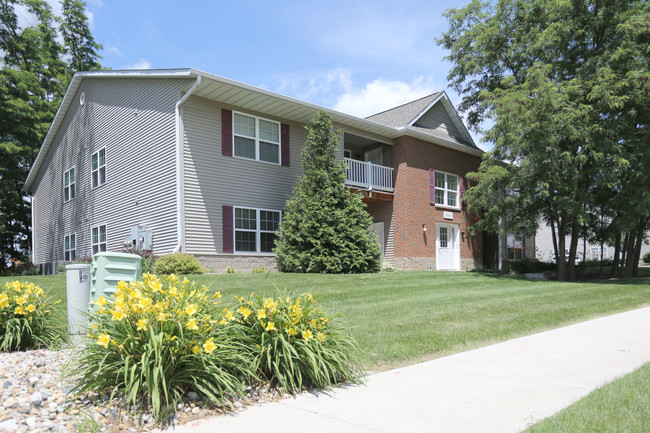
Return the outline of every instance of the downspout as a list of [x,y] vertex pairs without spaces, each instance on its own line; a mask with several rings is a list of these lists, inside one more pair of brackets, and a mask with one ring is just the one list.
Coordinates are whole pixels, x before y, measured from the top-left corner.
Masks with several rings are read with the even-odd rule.
[[201,76],[197,76],[195,82],[192,86],[181,98],[175,105],[175,127],[176,149],[176,190],[177,212],[177,245],[172,252],[179,252],[182,248],[184,242],[182,220],[184,207],[182,200],[182,186],[183,182],[182,173],[182,157],[183,145],[181,129],[180,107],[189,97],[193,92],[201,83]]
[[34,197],[30,195],[31,215],[31,255],[30,253],[31,258],[30,258],[32,265],[33,266],[35,258],[35,253],[34,249],[35,241],[35,230],[34,209]]

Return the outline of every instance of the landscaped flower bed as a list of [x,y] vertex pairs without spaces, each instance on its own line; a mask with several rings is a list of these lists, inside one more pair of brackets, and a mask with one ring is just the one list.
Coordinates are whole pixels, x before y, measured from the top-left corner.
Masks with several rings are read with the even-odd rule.
[[5,284],[0,290],[0,352],[47,347],[52,347],[58,344],[65,334],[58,325],[54,312],[54,307],[60,300],[53,302],[48,301],[47,295],[39,286],[29,283],[14,281]]
[[231,398],[243,395],[245,386],[268,382],[292,393],[308,386],[324,387],[345,381],[359,381],[359,375],[353,361],[356,344],[330,321],[309,293],[300,297],[262,298],[252,294],[249,302],[239,297],[232,307],[222,305],[220,292],[210,294],[205,286],[197,287],[193,282],[171,275],[160,278],[145,273],[142,281],[127,283],[120,281],[111,299],[101,298],[95,302],[96,311],[90,317],[89,343],[83,348],[77,364],[70,373],[79,377],[77,392],[97,392],[124,399],[127,405],[149,406],[158,420],[166,418],[183,396],[193,391],[226,407]]

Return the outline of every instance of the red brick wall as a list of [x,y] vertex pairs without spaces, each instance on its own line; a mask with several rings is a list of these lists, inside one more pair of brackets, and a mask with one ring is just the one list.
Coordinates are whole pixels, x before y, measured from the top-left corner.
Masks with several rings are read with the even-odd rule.
[[[400,267],[417,268],[425,268],[432,265],[435,270],[436,230],[436,223],[449,223],[459,225],[461,269],[471,268],[475,264],[480,264],[482,256],[481,235],[472,237],[467,235],[467,227],[470,223],[468,215],[465,211],[437,207],[429,203],[429,168],[463,176],[468,172],[477,170],[480,163],[480,157],[470,155],[410,137],[400,137],[395,142],[393,153],[394,168],[396,174],[394,200],[394,252],[397,265],[403,259]],[[453,212],[453,220],[444,220],[443,211]],[[423,224],[426,224],[427,232],[423,232]]]

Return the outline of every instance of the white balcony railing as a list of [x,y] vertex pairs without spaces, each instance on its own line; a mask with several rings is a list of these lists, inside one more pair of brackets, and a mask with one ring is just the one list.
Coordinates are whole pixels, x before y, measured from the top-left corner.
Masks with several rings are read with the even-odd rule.
[[347,185],[364,189],[393,192],[393,168],[379,165],[368,162],[360,161],[348,158],[344,158],[347,165]]

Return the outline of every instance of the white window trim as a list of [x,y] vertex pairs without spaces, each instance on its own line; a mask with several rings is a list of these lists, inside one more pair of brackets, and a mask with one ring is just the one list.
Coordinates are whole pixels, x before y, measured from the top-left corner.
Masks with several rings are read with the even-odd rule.
[[[63,199],[64,203],[68,202],[72,200],[76,197],[76,166],[74,166],[69,169],[63,173]],[[74,177],[75,181],[70,183],[66,186],[66,174],[68,174],[68,181],[69,179],[69,173],[74,171]],[[68,187],[68,197],[66,200],[66,187]],[[72,186],[74,186],[74,195],[69,193],[73,190]]]
[[[97,246],[97,253],[107,251],[108,237],[108,230],[106,224],[102,224],[91,227],[91,247],[92,255],[96,254],[95,250],[95,246]],[[105,232],[105,238],[104,242],[100,242],[100,228],[104,226]],[[98,243],[94,244],[93,232],[96,228],[98,232],[97,238]],[[104,244],[104,251],[101,250],[101,245]]]
[[[64,236],[64,261],[71,261],[75,259],[76,259],[76,233],[71,233],[69,234]],[[72,251],[74,251],[75,258],[70,255],[70,258],[66,258],[66,253],[71,252]],[[72,248],[66,250],[66,239],[69,239],[69,244]],[[72,243],[72,237],[74,237],[74,246]]]
[[[237,206],[233,206],[233,247],[234,253],[243,254],[252,254],[271,255],[275,253],[265,251],[261,252],[261,233],[275,233],[275,231],[261,230],[260,217],[260,211],[264,211],[278,213],[280,218],[278,223],[282,223],[282,211],[275,209],[257,208]],[[246,229],[238,229],[236,226],[236,209],[254,210],[256,214],[256,230]],[[256,250],[252,251],[238,250],[237,248],[236,231],[255,232]]]
[[[232,143],[232,153],[233,157],[250,161],[255,161],[275,165],[281,165],[282,161],[282,128],[280,122],[242,112],[233,111],[232,122],[232,132],[233,136]],[[235,137],[239,137],[247,139],[253,139],[253,138],[235,133],[235,114],[237,114],[255,119],[255,158],[250,158],[236,155],[235,152],[236,145],[235,141]],[[278,126],[278,135],[279,139],[277,143],[278,147],[278,163],[266,161],[260,159],[260,141],[277,144],[267,140],[260,140],[259,133],[259,121],[262,120],[279,125]]]
[[[461,209],[460,200],[460,186],[461,176],[453,173],[444,172],[439,170],[435,170],[435,177],[440,173],[445,175],[445,188],[441,188],[437,187],[436,180],[434,176],[434,201],[436,198],[435,191],[438,190],[444,191],[444,203],[439,203],[435,202],[436,207],[458,210]],[[454,176],[457,178],[457,183],[455,191],[448,188],[447,175]],[[457,205],[454,206],[447,204],[448,198],[448,192],[454,192],[456,195],[456,201]]]
[[[513,233],[506,233],[506,260],[516,261],[519,260],[523,260],[526,256],[525,257],[524,240],[524,235]],[[521,238],[521,247],[512,246],[508,246],[508,242],[507,239],[509,235],[513,235],[513,242],[517,242],[517,238]],[[515,250],[520,250],[520,259],[516,258]],[[510,258],[510,253],[511,249],[513,253],[513,258]]]
[[[102,147],[95,152],[91,154],[91,159],[90,164],[91,172],[90,181],[91,185],[91,189],[96,189],[107,183],[107,172],[106,168],[107,164],[106,152],[106,148]],[[92,160],[95,155],[97,155],[98,165],[97,169],[93,171],[92,164]],[[104,165],[99,165],[99,153],[103,150],[104,152]],[[99,172],[102,167],[104,167],[104,182],[100,184],[100,177]],[[97,186],[93,186],[93,174],[97,171],[97,176],[98,182]]]

